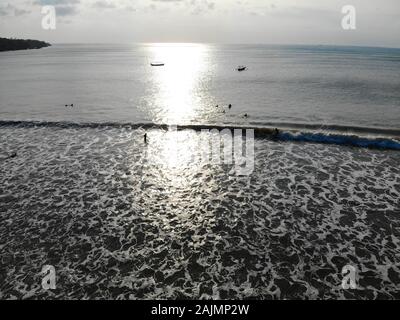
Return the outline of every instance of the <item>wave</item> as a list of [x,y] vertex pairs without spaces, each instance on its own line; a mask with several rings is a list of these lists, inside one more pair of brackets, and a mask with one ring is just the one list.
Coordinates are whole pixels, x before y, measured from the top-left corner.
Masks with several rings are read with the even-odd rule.
[[[256,138],[268,138],[280,141],[290,141],[320,143],[382,149],[400,150],[400,130],[394,129],[375,128],[351,126],[290,123],[266,123],[262,126],[249,126],[215,125],[201,125],[193,124],[176,126],[177,130],[182,130],[189,129],[197,131],[207,129],[209,130],[214,129],[220,130],[225,129],[253,129]],[[18,127],[22,128],[37,127],[76,128],[118,128],[141,129],[160,129],[167,130],[172,125],[149,123],[132,123],[110,122],[76,122],[38,121],[0,120],[0,127]]]
[[161,128],[168,128],[168,125],[162,125],[151,123],[132,123],[110,122],[78,122],[56,121],[27,120],[0,120],[0,127],[19,127],[23,128],[42,127],[72,128],[108,128],[106,127],[120,128],[125,127],[134,129],[143,128],[150,128],[154,127]]
[[356,146],[359,147],[372,148],[385,149],[400,150],[400,139],[376,137],[363,137],[352,135],[343,135],[327,133],[319,133],[303,132],[295,133],[287,132],[283,132],[278,134],[278,139],[286,141],[294,141],[309,142],[342,145]]

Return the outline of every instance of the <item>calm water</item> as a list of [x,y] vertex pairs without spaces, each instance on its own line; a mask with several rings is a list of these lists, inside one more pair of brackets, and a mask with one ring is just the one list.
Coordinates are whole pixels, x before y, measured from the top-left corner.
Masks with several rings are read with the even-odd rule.
[[[400,128],[400,49],[388,49],[312,46],[217,45],[195,44],[149,44],[145,45],[59,45],[35,51],[8,52],[0,53],[0,119],[100,122],[124,122],[139,123],[148,122],[176,124],[188,123],[203,124],[240,124],[265,125],[272,123],[308,123],[320,125],[333,125]],[[160,61],[165,63],[165,67],[151,67],[149,62]],[[239,65],[248,65],[248,70],[240,73],[234,69]],[[76,106],[73,110],[63,105],[72,103]],[[226,107],[230,102],[234,106],[230,111]],[[248,119],[243,118],[244,113],[250,114]]]

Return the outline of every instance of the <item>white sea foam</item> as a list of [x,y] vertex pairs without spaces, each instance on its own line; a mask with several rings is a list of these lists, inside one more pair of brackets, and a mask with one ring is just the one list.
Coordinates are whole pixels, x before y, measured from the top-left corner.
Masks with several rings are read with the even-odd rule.
[[[147,129],[149,142],[146,146],[143,141],[144,130],[112,127],[90,127],[62,128],[42,126],[21,128],[12,126],[0,128],[0,144],[3,151],[17,151],[17,157],[0,162],[0,202],[1,298],[23,297],[94,298],[267,298],[398,298],[399,286],[400,214],[400,155],[399,151],[379,150],[296,142],[277,142],[266,139],[255,139],[255,171],[247,178],[228,173],[232,169],[224,164],[196,162],[196,144],[203,132],[179,131],[185,138],[180,146],[180,157],[170,163],[170,147],[163,129]],[[341,268],[349,263],[360,271],[359,291],[345,291],[341,289]],[[57,290],[42,291],[40,273],[42,265],[54,265],[57,271]],[[155,166],[149,159],[148,154],[157,155],[162,165]]]

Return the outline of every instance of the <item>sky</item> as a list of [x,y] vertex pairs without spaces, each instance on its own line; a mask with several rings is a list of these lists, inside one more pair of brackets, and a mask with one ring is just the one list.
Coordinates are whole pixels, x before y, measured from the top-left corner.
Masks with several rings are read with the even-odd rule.
[[[177,0],[0,0],[0,37],[31,38],[57,43],[127,43],[150,42],[178,42],[304,44],[354,45],[400,47],[400,0]],[[57,14],[55,30],[43,30],[42,25],[43,15],[41,11],[44,5],[54,5]],[[341,23],[343,16],[342,9],[343,5],[353,5],[356,10],[356,30],[344,30]]]

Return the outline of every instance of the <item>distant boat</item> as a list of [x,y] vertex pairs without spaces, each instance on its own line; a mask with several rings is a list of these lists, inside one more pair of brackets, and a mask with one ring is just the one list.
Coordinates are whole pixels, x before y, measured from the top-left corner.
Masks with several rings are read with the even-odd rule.
[[164,66],[165,64],[161,62],[155,62],[151,63],[151,66]]
[[245,66],[238,66],[237,71],[242,72],[240,71],[244,71],[248,68]]

